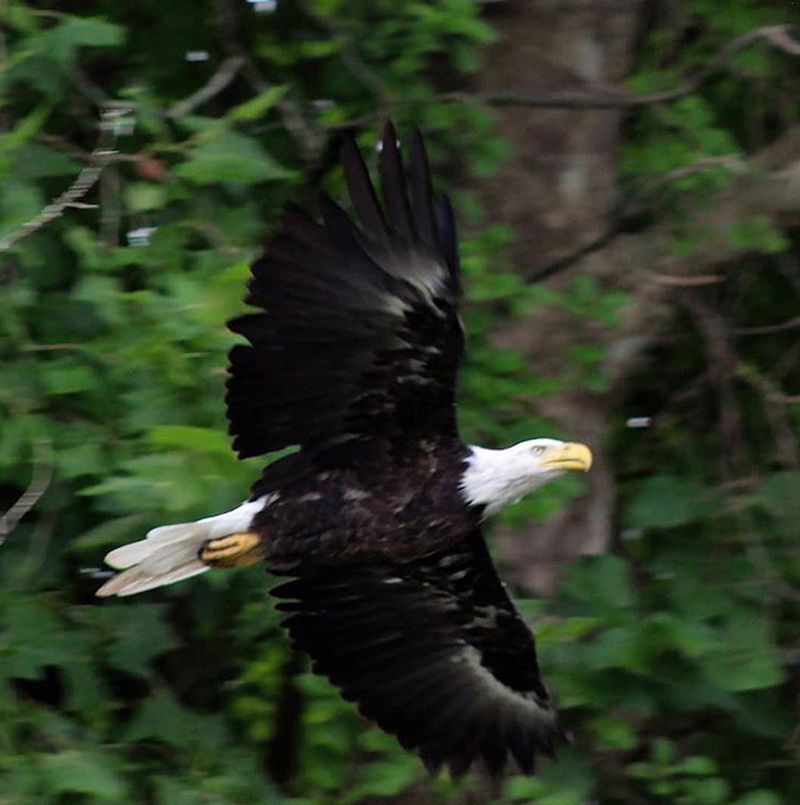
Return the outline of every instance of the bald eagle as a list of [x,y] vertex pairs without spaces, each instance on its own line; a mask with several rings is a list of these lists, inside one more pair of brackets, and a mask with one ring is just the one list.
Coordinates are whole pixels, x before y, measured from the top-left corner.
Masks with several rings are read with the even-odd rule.
[[418,131],[410,139],[406,171],[392,124],[386,125],[378,156],[382,204],[378,199],[362,157],[352,139],[344,144],[342,162],[356,222],[327,195],[320,198],[321,223],[296,206],[287,208],[278,231],[253,265],[246,302],[258,311],[233,320],[229,327],[248,341],[232,348],[226,401],[233,446],[239,457],[255,456],[295,445],[300,449],[267,466],[246,502],[228,513],[151,530],[144,539],[110,551],[105,562],[121,572],[101,586],[98,596],[127,596],[218,568],[266,562],[272,574],[290,577],[274,590],[294,646],[312,656],[314,672],[326,675],[362,713],[419,755],[431,770],[444,765],[458,775],[481,759],[491,775],[500,775],[510,756],[530,774],[537,753],[551,754],[560,729],[540,675],[533,637],[512,603],[487,551],[481,525],[484,518],[568,470],[588,470],[592,456],[587,446],[539,437],[498,451],[464,444],[456,423],[456,379],[465,339],[458,313],[461,289],[454,218],[447,197],[434,195],[424,145]]

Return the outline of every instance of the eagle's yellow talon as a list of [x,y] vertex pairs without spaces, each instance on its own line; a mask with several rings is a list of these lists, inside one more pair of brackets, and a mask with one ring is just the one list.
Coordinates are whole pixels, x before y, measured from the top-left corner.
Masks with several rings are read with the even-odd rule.
[[260,561],[261,557],[252,551],[261,543],[261,539],[257,534],[249,532],[230,535],[219,539],[208,541],[201,550],[199,556],[204,563],[216,567],[235,567],[248,566]]

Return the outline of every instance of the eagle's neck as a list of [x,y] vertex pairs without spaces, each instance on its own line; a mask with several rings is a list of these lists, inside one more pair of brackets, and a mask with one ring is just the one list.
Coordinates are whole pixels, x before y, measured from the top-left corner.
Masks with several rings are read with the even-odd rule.
[[525,495],[548,481],[552,474],[532,471],[530,458],[515,447],[496,450],[469,445],[470,453],[465,461],[467,465],[463,473],[460,484],[461,493],[468,504],[475,506],[485,506],[484,515],[492,515],[508,504],[515,502]]

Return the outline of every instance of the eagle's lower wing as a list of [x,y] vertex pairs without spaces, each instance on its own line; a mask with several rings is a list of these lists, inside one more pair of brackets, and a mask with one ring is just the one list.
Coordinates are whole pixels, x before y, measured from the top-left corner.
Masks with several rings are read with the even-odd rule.
[[417,133],[411,139],[407,183],[393,127],[387,125],[379,158],[383,205],[379,204],[360,154],[352,141],[345,142],[343,161],[352,204],[361,222],[360,228],[328,197],[321,197],[321,225],[297,207],[287,209],[279,231],[253,266],[247,302],[262,310],[231,321],[231,330],[245,336],[251,344],[232,348],[227,404],[235,451],[242,457],[261,454],[295,444],[311,449],[377,434],[406,433],[420,439],[427,433],[455,434],[455,379],[463,348],[463,335],[456,308],[460,296],[455,228],[447,198],[434,198],[422,140]]
[[453,548],[400,564],[305,564],[285,571],[296,578],[272,591],[277,597],[292,599],[277,606],[291,615],[284,622],[296,646],[312,656],[314,670],[329,677],[347,699],[356,702],[361,712],[398,738],[404,747],[418,749],[426,765],[433,769],[445,764],[457,775],[481,757],[492,775],[499,775],[510,753],[523,771],[533,772],[535,752],[552,755],[552,743],[559,733],[547,692],[540,677],[532,634],[519,616],[495,570],[479,530]]

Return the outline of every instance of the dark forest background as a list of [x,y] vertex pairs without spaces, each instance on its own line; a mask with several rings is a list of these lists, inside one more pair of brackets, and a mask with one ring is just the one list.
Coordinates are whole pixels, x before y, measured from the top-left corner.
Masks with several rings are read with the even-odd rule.
[[0,5],[0,513],[0,803],[274,803],[485,802],[489,794],[480,778],[429,780],[417,758],[365,722],[286,647],[261,568],[216,573],[127,600],[95,600],[104,552],[154,526],[208,515],[237,505],[260,470],[259,460],[236,462],[229,449],[222,404],[229,317],[239,314],[248,265],[288,199],[313,205],[317,187],[342,196],[336,140],[347,129],[369,151],[385,116],[425,132],[440,186],[452,193],[460,219],[470,351],[461,384],[461,422],[466,440],[495,447],[545,434],[589,442],[597,461],[588,477],[564,479],[513,508],[492,529],[494,552],[537,635],[544,670],[572,740],[535,778],[508,776],[499,801],[567,805],[593,802],[776,805],[800,800],[800,78],[800,7],[787,0],[501,0],[479,3],[468,0],[265,0],[26,2],[7,0]]

